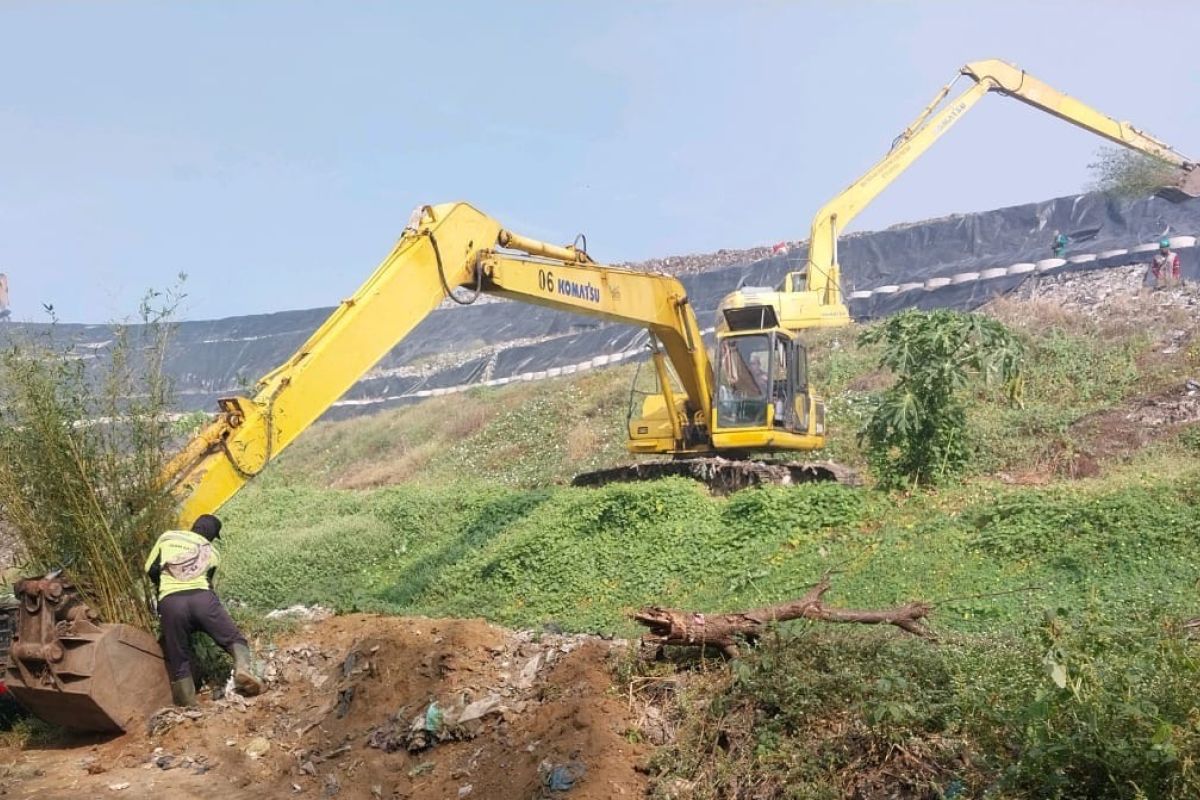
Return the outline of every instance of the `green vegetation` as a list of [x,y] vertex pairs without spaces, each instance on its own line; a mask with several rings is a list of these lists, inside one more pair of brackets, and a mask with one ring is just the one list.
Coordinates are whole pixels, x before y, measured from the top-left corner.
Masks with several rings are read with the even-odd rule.
[[937,646],[888,634],[819,630],[811,624],[769,639],[727,670],[713,670],[690,683],[676,703],[680,731],[675,743],[656,754],[658,797],[737,798],[749,783],[756,797],[792,798],[895,797],[1094,798],[1191,798],[1200,793],[1200,733],[1195,725],[1194,684],[1200,676],[1200,660],[1178,630],[1153,617],[1141,616],[1115,623],[1106,615],[1086,608],[1070,615],[1051,614],[1023,635],[953,639]]
[[0,358],[0,505],[5,521],[19,539],[32,571],[42,572],[65,567],[87,601],[105,620],[154,627],[147,582],[140,564],[158,534],[173,524],[174,502],[157,478],[172,448],[172,433],[167,414],[173,403],[163,363],[170,329],[169,318],[178,296],[149,294],[142,305],[142,326],[116,326],[113,339],[101,352],[82,357],[50,332],[44,339],[10,341]]
[[[881,608],[916,598],[933,602],[937,645],[888,631],[789,622],[735,662],[676,660],[632,669],[671,673],[660,698],[679,734],[654,760],[657,791],[662,798],[905,796],[920,797],[1187,797],[1196,795],[1195,650],[1181,634],[1180,621],[1196,615],[1200,566],[1192,556],[1200,515],[1197,423],[1133,432],[1122,410],[1161,393],[1173,397],[1184,376],[1200,371],[1200,346],[1193,343],[1166,357],[1157,342],[1172,329],[1192,330],[1195,322],[1144,309],[1132,298],[1124,313],[1089,319],[1037,302],[997,303],[991,312],[1014,332],[1024,351],[1022,409],[995,402],[993,388],[966,386],[958,391],[965,425],[958,480],[908,495],[824,485],[759,489],[720,499],[683,480],[582,491],[561,486],[574,472],[620,462],[629,369],[444,398],[363,420],[319,427],[230,505],[223,593],[255,609],[305,602],[352,610],[482,617],[511,625],[634,634],[628,611],[649,602],[715,612],[793,599],[826,571],[834,575],[830,604]],[[870,472],[869,447],[855,440],[902,364],[881,359],[889,344],[845,330],[816,332],[810,339],[814,380],[828,399],[832,435],[824,455]],[[1075,479],[1074,462],[1088,455],[1098,477]]]
[[[995,303],[990,312],[1006,326],[952,315],[902,316],[861,337],[851,330],[817,332],[810,338],[813,379],[828,399],[831,435],[824,455],[861,469],[875,485],[861,490],[827,485],[754,489],[724,499],[682,479],[586,490],[563,486],[574,473],[624,462],[623,430],[632,369],[620,368],[531,385],[476,390],[361,419],[316,426],[227,506],[220,590],[245,625],[266,609],[313,602],[348,611],[482,617],[509,625],[633,635],[629,611],[648,603],[714,611],[762,605],[799,597],[821,574],[832,574],[831,604],[875,609],[918,598],[933,603],[937,645],[896,632],[795,622],[781,626],[734,662],[682,658],[638,669],[669,673],[660,699],[679,735],[653,762],[661,798],[984,797],[1189,797],[1198,794],[1197,655],[1179,622],[1196,614],[1200,567],[1192,553],[1200,521],[1200,422],[1140,425],[1127,415],[1160,395],[1177,398],[1182,376],[1200,373],[1200,345],[1193,340],[1164,353],[1162,336],[1196,323],[1131,302],[1126,313],[1088,319],[1039,303]],[[122,425],[76,426],[79,392],[44,391],[79,380],[69,359],[48,358],[41,367],[16,357],[7,366],[40,391],[7,390],[6,415],[25,397],[54,399],[28,407],[49,415],[48,440],[67,453],[84,441],[103,455]],[[56,468],[105,510],[103,521],[120,531],[142,531],[143,518],[126,519],[130,488],[145,492],[152,459],[125,481],[92,485],[76,477],[108,474],[58,460],[28,468],[0,462],[12,488],[38,485],[11,477]],[[993,402],[995,389],[967,379],[970,372],[1011,380],[1018,348],[1025,352],[1022,409]],[[874,443],[855,436],[890,406],[892,422],[914,410],[938,422],[926,429],[919,414]],[[0,439],[16,459],[39,430],[10,420]],[[944,474],[957,479],[903,493],[878,490]],[[228,671],[221,654],[208,647],[198,657],[214,675]],[[139,565],[147,538],[119,551],[129,570]],[[144,434],[157,445],[196,420]],[[153,422],[159,417],[126,408],[111,419]],[[1094,463],[1088,479],[1075,466],[1086,457]]]
[[942,482],[963,472],[969,459],[966,405],[963,394],[972,378],[980,377],[988,388],[999,382],[1009,388],[1011,397],[1019,386],[1022,347],[1004,325],[985,316],[938,309],[930,312],[908,311],[893,316],[860,334],[860,343],[883,345],[878,365],[895,373],[895,383],[880,394],[860,435],[867,446],[867,456],[877,482],[883,487],[894,488]]
[[622,463],[627,459],[623,435],[629,386],[634,373],[632,368],[615,368],[558,380],[493,389],[485,387],[364,418],[316,426],[280,457],[273,470],[281,480],[291,484],[365,488],[402,483],[437,487],[486,477],[488,483],[512,486],[542,485],[567,480],[576,473]]
[[[1003,631],[1029,618],[1030,609],[1082,606],[1097,599],[1129,614],[1150,607],[1188,613],[1200,568],[1189,555],[1200,522],[1195,466],[1173,446],[1148,465],[1130,468],[1121,487],[1098,481],[1034,489],[982,484],[898,500],[833,485],[766,488],[713,498],[683,479],[591,490],[395,487],[366,493],[277,486],[252,487],[230,505],[223,593],[258,609],[319,602],[339,609],[486,617],[509,624],[537,626],[552,621],[570,629],[630,632],[626,611],[645,602],[666,603],[714,610],[779,601],[796,596],[823,572],[836,569],[835,596],[848,604],[878,607],[917,597],[939,601],[937,625],[966,633]],[[1019,587],[1033,587],[1013,594],[969,599]]]
[[727,498],[712,498],[691,482],[673,481],[598,489],[430,488],[405,486],[362,492],[260,484],[230,507],[223,594],[262,608],[303,602],[396,613],[483,617],[508,624],[632,634],[628,611],[647,602],[722,611],[796,597],[822,572],[835,572],[830,603],[875,608],[918,598],[934,601],[937,646],[892,632],[791,623],[728,669],[715,662],[668,705],[680,723],[679,737],[657,761],[662,792],[682,779],[695,788],[693,798],[737,796],[733,787],[751,776],[765,797],[877,796],[875,781],[896,780],[909,796],[1084,797],[1187,797],[1197,789],[1191,765],[1198,751],[1190,689],[1197,677],[1196,651],[1180,636],[1179,621],[1195,614],[1200,567],[1192,556],[1200,518],[1200,473],[1184,436],[1097,480],[1019,489],[984,480],[902,498],[828,485],[749,490]]
[[1142,197],[1152,194],[1159,188],[1173,184],[1178,170],[1168,162],[1154,157],[1120,147],[1104,147],[1097,152],[1097,161],[1088,165],[1095,181],[1094,188],[1120,197]]

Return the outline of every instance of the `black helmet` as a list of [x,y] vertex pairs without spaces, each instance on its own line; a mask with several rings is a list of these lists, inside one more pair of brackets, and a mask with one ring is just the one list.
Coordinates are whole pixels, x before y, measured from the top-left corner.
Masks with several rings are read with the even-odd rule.
[[210,542],[219,537],[222,524],[220,520],[215,516],[210,514],[204,514],[197,518],[192,527],[192,531],[202,536]]

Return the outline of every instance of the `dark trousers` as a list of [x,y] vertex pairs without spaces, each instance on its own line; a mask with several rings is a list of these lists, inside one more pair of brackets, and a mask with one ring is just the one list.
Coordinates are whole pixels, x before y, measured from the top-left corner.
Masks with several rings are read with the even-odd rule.
[[201,631],[207,634],[222,648],[229,652],[235,644],[246,644],[246,640],[234,623],[213,591],[196,589],[173,593],[160,600],[158,606],[162,627],[164,653],[170,677],[173,682],[191,675],[191,658],[190,635],[196,631]]

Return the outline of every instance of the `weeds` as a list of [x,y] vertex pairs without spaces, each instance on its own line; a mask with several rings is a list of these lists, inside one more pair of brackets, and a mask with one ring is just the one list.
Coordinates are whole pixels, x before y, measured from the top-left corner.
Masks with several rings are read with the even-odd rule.
[[29,567],[42,572],[64,567],[101,618],[152,628],[148,584],[139,567],[154,538],[173,521],[173,500],[157,478],[172,444],[170,384],[163,366],[170,329],[170,316],[179,295],[148,295],[142,306],[141,326],[115,325],[111,342],[98,354],[81,354],[54,336],[54,327],[43,339],[10,340],[0,362],[0,512],[22,545]]
[[740,797],[764,798],[983,797],[1016,798],[1189,798],[1200,792],[1195,764],[1200,752],[1192,690],[1200,665],[1186,644],[1154,618],[1120,619],[1090,610],[1071,615],[1049,613],[1044,624],[1001,638],[962,638],[937,646],[876,631],[842,631],[803,624],[769,637],[728,669],[682,674],[684,686],[669,711],[679,729],[674,742],[654,756],[655,797],[694,800]]

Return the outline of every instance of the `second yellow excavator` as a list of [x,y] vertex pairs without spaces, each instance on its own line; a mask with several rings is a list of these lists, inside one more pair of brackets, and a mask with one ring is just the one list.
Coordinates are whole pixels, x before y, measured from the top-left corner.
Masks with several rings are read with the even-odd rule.
[[[1175,168],[1175,182],[1160,188],[1157,194],[1175,203],[1200,196],[1200,170],[1195,160],[1187,159],[1164,142],[1126,122],[1113,119],[1006,62],[992,59],[968,63],[894,140],[887,154],[861,177],[827,203],[816,213],[811,226],[807,262],[804,269],[788,273],[776,289],[746,288],[733,293],[722,301],[717,327],[727,325],[730,309],[771,307],[781,325],[793,330],[843,325],[850,320],[843,303],[837,239],[858,214],[989,93],[1005,94],[1118,144],[1161,161]],[[945,104],[956,82],[965,77],[975,84]]]

